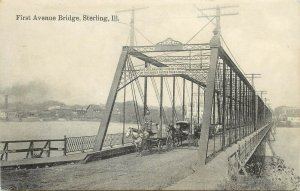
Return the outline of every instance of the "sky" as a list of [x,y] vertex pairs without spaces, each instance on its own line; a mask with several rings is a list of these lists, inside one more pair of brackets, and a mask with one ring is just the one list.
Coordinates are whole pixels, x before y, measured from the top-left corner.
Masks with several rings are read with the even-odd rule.
[[[262,78],[255,79],[255,89],[268,91],[266,95],[273,108],[281,105],[300,106],[300,2],[296,0],[268,0],[264,1],[252,0],[229,1],[203,0],[192,1],[180,0],[156,0],[152,1],[142,0],[116,0],[112,1],[104,0],[81,1],[77,0],[57,0],[45,1],[23,0],[0,0],[0,40],[1,44],[0,59],[0,94],[8,90],[17,89],[21,99],[38,100],[52,99],[71,104],[105,103],[112,81],[122,48],[128,41],[129,29],[128,25],[115,22],[75,22],[63,21],[59,22],[43,21],[16,21],[16,15],[58,16],[58,14],[75,16],[90,15],[113,15],[116,11],[136,7],[148,7],[146,9],[136,12],[136,27],[148,40],[136,32],[137,45],[151,45],[148,39],[154,44],[170,37],[181,42],[185,43],[208,22],[205,18],[198,18],[199,13],[195,7],[204,8],[218,5],[239,5],[239,7],[228,11],[240,13],[235,16],[221,17],[222,35],[242,70],[246,73],[260,73]],[[212,36],[213,25],[210,25],[190,42],[193,43],[201,43],[208,42]],[[117,13],[121,23],[130,23],[130,13]],[[33,96],[23,89],[29,89],[33,91]]]

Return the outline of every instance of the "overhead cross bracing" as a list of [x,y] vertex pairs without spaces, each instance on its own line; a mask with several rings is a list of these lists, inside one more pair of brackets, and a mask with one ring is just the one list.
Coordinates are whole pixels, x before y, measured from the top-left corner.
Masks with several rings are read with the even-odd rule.
[[205,87],[206,78],[209,66],[210,50],[209,44],[183,44],[170,38],[166,39],[166,40],[156,44],[155,46],[142,46],[124,47],[123,50],[127,50],[129,55],[144,61],[150,64],[150,67],[144,67],[134,68],[138,76],[146,77],[155,76],[157,77],[162,76],[179,76]]

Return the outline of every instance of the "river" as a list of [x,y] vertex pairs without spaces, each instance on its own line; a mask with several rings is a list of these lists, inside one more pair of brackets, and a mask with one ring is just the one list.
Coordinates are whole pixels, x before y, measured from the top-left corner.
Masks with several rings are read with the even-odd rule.
[[300,127],[295,127],[291,128],[285,127],[278,127],[276,128],[275,141],[271,143],[273,147],[276,155],[277,155],[281,158],[284,159],[286,165],[294,169],[298,176],[300,176],[300,138]]
[[[100,124],[100,122],[92,121],[55,121],[41,122],[0,122],[0,141],[16,140],[37,139],[59,139],[64,137],[65,134],[68,137],[85,136],[96,135]],[[122,123],[110,123],[107,134],[122,133]],[[135,127],[135,124],[126,124],[126,129],[131,126],[131,127]]]
[[[43,139],[63,139],[65,134],[68,137],[75,137],[96,135],[100,124],[100,122],[94,121],[54,121],[42,122],[38,121],[36,122],[0,122],[0,141],[26,140],[32,139],[36,140]],[[110,123],[107,133],[109,134],[122,133],[123,129],[123,123]],[[26,153],[12,153],[8,155],[8,160],[16,160],[23,159],[26,155]],[[28,148],[29,143],[16,143],[12,144],[9,144],[9,149],[21,149]],[[50,145],[58,148],[64,147],[62,142],[55,142]],[[63,154],[62,151],[54,151],[56,152],[51,152],[51,156],[60,156]],[[35,143],[35,147],[44,147],[45,141],[40,143]],[[130,127],[136,127],[136,124],[126,124],[125,131]],[[4,149],[4,144],[0,144],[0,149]]]

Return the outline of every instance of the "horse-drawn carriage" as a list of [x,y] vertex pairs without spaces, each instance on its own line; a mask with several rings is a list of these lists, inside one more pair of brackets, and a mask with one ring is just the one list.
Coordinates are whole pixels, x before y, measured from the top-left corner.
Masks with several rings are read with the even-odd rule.
[[[175,127],[171,124],[169,125],[168,130],[168,135],[167,139],[169,140],[170,139],[172,140],[173,146],[182,146],[184,141],[188,141],[188,146],[196,146],[198,145],[198,141],[200,137],[201,127],[201,125],[194,125],[194,128],[192,128],[192,127],[188,121],[177,121]],[[171,141],[166,141],[169,142]]]
[[[142,152],[145,150],[148,150],[151,154],[153,148],[157,148],[157,151],[160,153],[164,145],[168,151],[170,149],[172,148],[172,140],[167,137],[159,136],[157,131],[153,131],[152,128],[145,128],[139,129],[133,128],[129,128],[126,134],[126,137],[131,137],[135,145],[139,155],[142,156]],[[157,124],[156,127],[157,129]]]
[[149,150],[151,154],[153,148],[156,148],[160,153],[164,146],[168,150],[172,149],[173,147],[182,146],[184,142],[188,142],[188,146],[198,146],[198,141],[200,138],[201,129],[201,125],[197,125],[195,124],[193,129],[188,121],[177,121],[175,125],[170,124],[166,130],[168,135],[164,136],[158,136],[158,123],[154,129],[152,124],[140,129],[133,128],[129,128],[126,134],[126,138],[127,137],[131,136],[139,154],[142,155],[142,150]]

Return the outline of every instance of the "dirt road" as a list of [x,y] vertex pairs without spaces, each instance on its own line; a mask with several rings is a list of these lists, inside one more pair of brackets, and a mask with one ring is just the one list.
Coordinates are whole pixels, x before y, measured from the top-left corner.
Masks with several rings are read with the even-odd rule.
[[14,170],[5,170],[1,172],[1,185],[3,189],[85,189],[104,189],[108,190],[115,189],[162,189],[184,178],[193,173],[191,166],[195,163],[198,154],[198,150],[190,148],[180,148],[168,152],[148,154],[142,157],[136,157],[135,153],[108,159],[87,163],[89,164],[73,164],[57,166],[47,168]]

